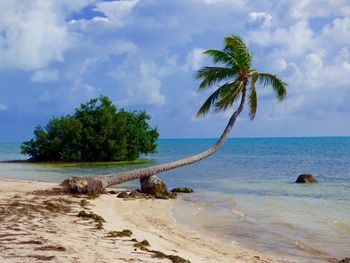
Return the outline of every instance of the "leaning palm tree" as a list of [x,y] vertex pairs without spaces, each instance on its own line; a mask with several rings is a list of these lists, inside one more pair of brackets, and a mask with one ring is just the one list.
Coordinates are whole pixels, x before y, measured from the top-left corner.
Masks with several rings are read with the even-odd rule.
[[211,57],[216,66],[204,67],[197,71],[196,76],[201,82],[198,89],[207,89],[217,85],[215,90],[202,105],[197,113],[197,117],[206,115],[212,109],[217,112],[229,110],[233,105],[237,104],[237,108],[232,114],[224,131],[218,140],[212,147],[205,151],[196,155],[172,162],[158,165],[151,167],[111,175],[90,177],[75,177],[66,179],[63,183],[71,192],[88,193],[100,192],[106,187],[139,178],[144,179],[159,173],[194,163],[199,161],[211,155],[215,152],[223,145],[231,130],[237,118],[242,111],[246,103],[246,98],[248,98],[249,117],[252,121],[257,113],[258,99],[256,86],[271,87],[277,98],[280,102],[286,97],[286,83],[272,73],[260,72],[252,68],[252,55],[241,38],[235,35],[232,35],[225,38],[225,46],[223,50],[210,49],[203,53]]

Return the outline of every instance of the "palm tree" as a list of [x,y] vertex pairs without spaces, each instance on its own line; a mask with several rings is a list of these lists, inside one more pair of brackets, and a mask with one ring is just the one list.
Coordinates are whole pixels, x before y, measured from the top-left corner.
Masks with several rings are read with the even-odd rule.
[[201,106],[197,114],[197,117],[206,115],[212,107],[216,112],[227,110],[239,102],[238,107],[232,114],[224,131],[218,140],[212,147],[205,151],[196,155],[172,162],[158,165],[151,167],[111,175],[91,177],[75,177],[67,179],[63,183],[70,191],[84,193],[88,193],[99,192],[106,187],[139,178],[146,178],[162,172],[194,163],[199,161],[211,155],[215,152],[223,145],[231,130],[237,118],[242,111],[246,103],[246,97],[248,96],[249,117],[252,121],[257,113],[258,98],[256,88],[257,83],[264,87],[271,87],[277,98],[280,102],[285,98],[287,84],[275,75],[270,73],[260,72],[252,68],[252,55],[241,38],[235,35],[225,37],[225,46],[223,50],[210,49],[203,53],[211,57],[213,61],[218,66],[204,67],[198,70],[196,77],[202,80],[198,89],[207,89],[215,85],[219,85],[216,89]]

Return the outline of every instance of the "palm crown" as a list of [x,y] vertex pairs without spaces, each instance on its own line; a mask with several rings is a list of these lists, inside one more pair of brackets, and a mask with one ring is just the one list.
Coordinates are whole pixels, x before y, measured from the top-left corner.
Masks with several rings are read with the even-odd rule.
[[260,72],[251,68],[252,62],[252,55],[247,48],[243,40],[234,34],[225,38],[225,46],[223,50],[209,49],[203,53],[210,56],[215,64],[219,64],[219,66],[207,67],[203,67],[196,72],[196,77],[202,80],[198,88],[205,89],[217,84],[218,87],[203,104],[197,112],[197,116],[204,116],[213,107],[215,111],[223,111],[228,109],[240,98],[244,105],[245,98],[248,90],[249,117],[253,120],[257,112],[258,98],[256,88],[257,83],[264,87],[270,86],[273,90],[278,100],[281,101],[285,98],[287,84],[275,75],[270,73]]

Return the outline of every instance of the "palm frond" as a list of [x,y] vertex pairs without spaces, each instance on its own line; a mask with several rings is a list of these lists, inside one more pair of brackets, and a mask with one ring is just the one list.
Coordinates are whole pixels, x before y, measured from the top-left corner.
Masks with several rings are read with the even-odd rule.
[[268,73],[264,73],[258,72],[258,79],[260,84],[265,87],[270,86],[271,86],[274,91],[276,96],[279,101],[281,101],[286,97],[287,91],[287,84],[282,80],[275,75],[273,74]]
[[258,98],[256,89],[256,85],[255,85],[259,75],[255,74],[253,75],[252,76],[251,83],[249,93],[248,104],[249,102],[249,116],[252,121],[255,117],[257,110]]
[[239,66],[239,65],[233,56],[229,53],[224,51],[225,50],[210,49],[203,52],[203,53],[210,56],[211,57],[213,62],[216,63],[223,63],[227,65],[225,66],[235,66],[235,67]]
[[208,112],[213,104],[214,105],[215,103],[222,94],[225,94],[232,84],[232,82],[228,82],[221,86],[213,92],[203,104],[198,111],[196,115],[198,116],[196,117],[203,116],[208,113]]
[[[196,78],[201,79],[199,89],[204,89],[213,85],[220,85],[220,86],[204,103],[198,111],[197,116],[205,115],[212,107],[217,111],[226,110],[232,106],[241,97],[243,102],[247,92],[249,108],[249,116],[252,121],[255,118],[258,104],[258,99],[256,85],[258,83],[264,87],[268,86],[272,88],[278,100],[283,100],[286,95],[287,84],[282,80],[273,74],[263,72],[259,72],[251,68],[252,60],[252,55],[243,40],[239,36],[231,35],[224,38],[225,44],[223,50],[209,49],[203,53],[211,57],[214,63],[220,65],[211,67],[203,67],[196,72]],[[223,85],[221,85],[224,82],[227,82]]]
[[237,80],[233,82],[230,88],[224,93],[226,94],[222,94],[221,99],[215,103],[215,111],[224,111],[226,110],[233,105],[233,103],[237,101],[239,98],[239,96],[244,86],[243,81],[239,80]]
[[225,45],[226,43],[224,50],[225,52],[230,54],[239,65],[239,66],[243,68],[248,69],[251,67],[251,62],[252,56],[250,52],[248,50],[244,42],[240,37],[235,35],[232,35],[225,38]]
[[224,67],[203,67],[197,71],[195,76],[199,79],[203,79],[204,80],[200,83],[199,88],[202,89],[209,87],[220,82],[228,79],[234,77],[236,73],[235,69]]

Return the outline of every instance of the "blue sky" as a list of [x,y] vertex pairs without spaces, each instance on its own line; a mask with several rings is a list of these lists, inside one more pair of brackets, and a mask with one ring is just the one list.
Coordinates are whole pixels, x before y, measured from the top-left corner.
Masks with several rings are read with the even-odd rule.
[[38,124],[45,124],[50,117],[71,113],[79,104],[102,94],[109,96],[119,108],[136,109],[146,109],[152,116],[152,124],[157,125],[163,138],[206,137],[218,137],[232,112],[211,114],[197,120],[195,113],[210,91],[197,91],[198,81],[194,79],[194,73],[199,67],[212,64],[202,53],[206,48],[223,48],[223,38],[230,34],[237,34],[245,39],[254,56],[254,67],[262,71],[269,71],[279,75],[289,84],[287,99],[282,103],[276,102],[270,90],[259,88],[259,106],[256,118],[252,123],[244,111],[240,117],[232,133],[233,137],[300,136],[327,136],[350,135],[350,4],[348,0],[176,0],[131,0],[127,1],[61,0],[54,1],[38,0],[1,0],[0,8],[0,141],[19,141],[31,138],[34,127]]

